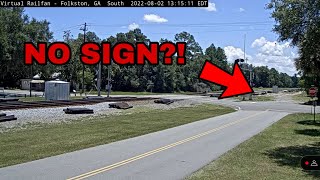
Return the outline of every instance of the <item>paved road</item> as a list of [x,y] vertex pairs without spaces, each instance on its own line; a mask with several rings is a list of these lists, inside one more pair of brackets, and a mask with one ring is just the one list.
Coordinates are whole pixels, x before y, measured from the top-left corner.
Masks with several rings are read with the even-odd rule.
[[181,179],[217,158],[222,154],[261,131],[283,117],[292,112],[310,112],[310,107],[291,103],[277,102],[252,103],[250,102],[235,102],[231,100],[225,100],[219,101],[212,98],[191,96],[169,96],[172,98],[190,98],[204,102],[212,102],[231,106],[240,109],[236,112],[229,114],[196,122],[166,130],[126,140],[48,158],[27,163],[0,169],[0,175],[1,179],[87,179],[136,179],[140,180],[147,179],[160,180],[164,179],[169,180]]

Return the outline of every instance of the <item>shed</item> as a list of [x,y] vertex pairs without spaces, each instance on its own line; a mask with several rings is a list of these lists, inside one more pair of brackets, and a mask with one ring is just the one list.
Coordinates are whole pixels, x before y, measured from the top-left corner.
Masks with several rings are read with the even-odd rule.
[[56,80],[57,81],[47,81],[45,84],[45,99],[48,100],[69,100],[70,94],[70,83],[68,82]]
[[21,89],[24,90],[30,90],[30,82],[31,84],[31,89],[37,91],[44,91],[45,87],[45,82],[44,80],[32,79],[23,79],[19,80],[21,81]]
[[32,90],[39,91],[44,91],[45,87],[45,81],[43,80],[32,80],[31,82],[31,86]]
[[29,90],[30,89],[30,85],[31,79],[23,79],[19,80],[21,81],[21,89],[24,90]]

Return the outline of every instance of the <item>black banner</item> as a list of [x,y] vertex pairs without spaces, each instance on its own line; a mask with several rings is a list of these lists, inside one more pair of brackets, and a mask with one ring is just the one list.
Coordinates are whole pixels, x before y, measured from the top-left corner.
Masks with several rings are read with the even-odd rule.
[[51,1],[47,0],[26,0],[16,1],[0,0],[0,7],[208,7],[208,0],[170,0],[172,1],[164,0],[95,0],[91,0],[83,1],[85,0],[72,1],[64,0],[66,1],[57,0]]
[[301,167],[305,170],[315,171],[316,170],[320,171],[320,156],[306,156],[301,159]]

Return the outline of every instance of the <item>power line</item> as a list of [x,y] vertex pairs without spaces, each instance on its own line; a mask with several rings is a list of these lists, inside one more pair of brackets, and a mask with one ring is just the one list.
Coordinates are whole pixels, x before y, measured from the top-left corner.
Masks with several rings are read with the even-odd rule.
[[[193,31],[195,32],[191,31],[188,31],[184,30],[187,32],[191,34],[194,33],[204,33],[219,32],[238,32],[253,31],[270,31],[268,30],[272,31],[269,29],[244,29],[242,30],[214,30],[210,31],[212,30],[206,31],[195,31],[197,32]],[[160,33],[152,33],[155,34],[177,34],[177,32],[162,32],[164,33],[160,32],[162,33],[158,32]]]
[[[139,24],[139,26],[153,26],[172,27],[203,27],[222,26],[253,26],[255,25],[260,26],[267,25],[271,25],[271,23],[275,23],[272,21],[256,21],[252,22],[221,22],[203,23],[199,23],[181,24],[177,24],[151,23],[147,23]],[[121,27],[128,26],[128,24],[100,24],[90,23],[86,23],[87,28],[88,27],[90,26],[97,27]],[[82,26],[84,26],[84,24],[77,24],[79,25],[75,25],[58,29],[52,30],[55,32],[62,31],[62,32],[76,29]]]
[[[226,25],[270,25],[271,23],[275,23],[272,21],[263,21],[259,22],[221,22],[203,23],[183,24],[177,24],[155,23],[157,24],[147,23],[140,24],[138,25],[149,26],[171,26],[175,27],[194,26],[209,26]],[[126,26],[129,24],[100,24],[90,23],[91,26],[96,26],[109,27],[113,27]]]
[[[181,27],[181,28],[185,27],[200,28],[207,28],[217,26],[251,26],[249,27],[255,26],[259,26],[270,25],[271,21],[262,21],[260,22],[227,22],[207,23],[187,24],[139,24],[139,26],[151,26],[172,27],[176,28]],[[127,28],[128,24],[106,24],[102,24],[86,23],[86,27],[92,26],[93,27],[107,27],[111,28],[112,27],[117,28],[122,27],[126,26]],[[242,31],[246,31],[265,30],[263,29],[251,29],[249,30],[220,30],[206,31],[198,32],[200,31],[194,32],[189,32],[192,33],[197,33],[218,32],[231,32]],[[55,30],[51,30],[54,32],[64,32],[73,30],[77,29],[82,26],[84,26],[84,24],[79,24],[81,25],[75,25]],[[157,34],[175,34],[173,33],[154,33]]]
[[[245,28],[247,29],[236,29],[216,30],[210,30],[198,31],[194,31],[182,30],[192,34],[196,34],[215,33],[221,33],[236,32],[240,32],[259,31],[271,31],[270,29],[258,28],[252,29],[252,26],[251,29]],[[111,27],[111,25],[95,25],[92,23],[85,23],[83,24],[66,27],[70,29],[64,29],[64,31],[62,32],[73,30],[78,28],[81,27],[80,30],[84,31],[84,35],[88,29],[87,27],[90,26],[94,26],[92,27],[98,26],[107,27]],[[251,23],[255,23],[257,24],[262,23],[266,23],[269,21],[265,21],[263,22],[236,22],[216,23],[209,23],[206,25],[215,24],[232,24]],[[165,32],[152,32],[152,34],[165,35],[173,35],[179,33],[178,31],[173,32],[169,32],[167,31]],[[169,24],[172,25],[179,26],[183,27],[183,25],[205,25],[203,24],[200,23],[196,24]],[[103,36],[113,36],[116,34],[106,34],[98,33],[101,34]],[[122,25],[112,25],[116,27],[117,27]],[[148,34],[148,31],[144,31],[145,34]],[[149,25],[156,25],[154,24],[146,24]],[[206,26],[200,26],[201,28]],[[166,24],[162,24],[160,25],[164,25]],[[193,28],[195,27],[191,27],[189,28]],[[198,28],[200,27],[196,27],[194,28]],[[85,26],[85,30],[84,28]]]
[[63,31],[75,29],[80,27],[82,25],[73,25],[75,26],[71,26],[62,28],[55,30],[52,31]]
[[[223,25],[215,24],[217,25],[211,24],[213,25],[208,24],[190,25],[183,25],[185,24],[177,25],[168,25],[148,24],[150,25],[142,24],[138,24],[139,26],[146,27],[164,27],[168,28],[170,27],[174,28],[181,27],[201,27],[227,27],[244,26],[268,26],[272,24],[229,24]],[[127,23],[126,25],[122,24],[123,25],[91,25],[94,27],[100,27],[115,28],[128,27]]]
[[[241,32],[258,31],[268,31],[272,32],[271,31],[270,29],[252,29],[248,30],[218,30],[220,31],[214,30],[204,31],[200,31],[194,32],[196,31],[192,31],[182,30],[190,34],[200,34],[211,33],[215,33],[232,32]],[[143,33],[147,35],[149,34],[147,33],[152,33],[154,35],[173,35],[178,34],[183,31],[169,32],[152,32],[144,31]],[[103,36],[114,36],[117,34],[100,34]],[[126,33],[124,32],[117,32],[120,33]]]

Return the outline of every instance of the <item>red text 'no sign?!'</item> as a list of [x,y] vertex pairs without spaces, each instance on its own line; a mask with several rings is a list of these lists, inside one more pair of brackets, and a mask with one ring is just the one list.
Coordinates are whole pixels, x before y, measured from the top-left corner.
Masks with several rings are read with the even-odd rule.
[[[80,51],[80,56],[79,58],[83,64],[90,65],[97,65],[100,61],[104,65],[109,65],[112,61],[119,65],[143,65],[147,63],[154,65],[159,64],[159,58],[162,53],[163,55],[163,65],[173,65],[173,56],[176,55],[177,59],[177,65],[186,65],[186,60],[185,56],[186,48],[186,42],[181,42],[175,43],[169,42],[165,42],[161,44],[157,42],[151,42],[147,44],[139,42],[135,44],[124,42],[118,43],[112,46],[109,42],[104,42],[100,44],[92,42],[81,44]],[[40,65],[46,65],[48,60],[51,64],[60,65],[67,64],[70,60],[73,53],[69,45],[63,42],[46,43],[42,42],[35,45],[32,43],[25,43],[24,59],[25,65],[30,65],[35,62]]]

